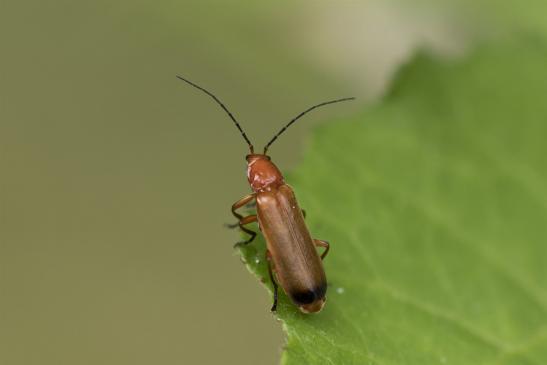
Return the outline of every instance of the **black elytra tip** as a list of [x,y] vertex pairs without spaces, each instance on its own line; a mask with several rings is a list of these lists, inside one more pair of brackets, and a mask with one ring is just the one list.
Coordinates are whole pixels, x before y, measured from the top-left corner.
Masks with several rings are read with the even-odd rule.
[[319,286],[312,290],[304,290],[295,292],[290,294],[293,301],[299,305],[303,305],[310,304],[316,301],[321,299],[325,297],[327,287],[325,283],[324,285]]

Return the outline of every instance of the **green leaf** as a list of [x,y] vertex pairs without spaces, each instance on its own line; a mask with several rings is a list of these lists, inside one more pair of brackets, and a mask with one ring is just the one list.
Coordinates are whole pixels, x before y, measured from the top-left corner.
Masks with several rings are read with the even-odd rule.
[[[400,72],[391,91],[382,102],[351,119],[325,125],[316,130],[303,162],[288,179],[307,214],[307,220],[313,236],[331,241],[331,252],[324,261],[329,284],[325,309],[317,315],[302,315],[283,294],[278,312],[288,337],[282,360],[283,364],[514,364],[547,365],[547,46],[539,41],[522,39],[514,43],[485,47],[475,52],[465,61],[445,63],[420,54]],[[250,269],[268,283],[262,239],[241,250]]]

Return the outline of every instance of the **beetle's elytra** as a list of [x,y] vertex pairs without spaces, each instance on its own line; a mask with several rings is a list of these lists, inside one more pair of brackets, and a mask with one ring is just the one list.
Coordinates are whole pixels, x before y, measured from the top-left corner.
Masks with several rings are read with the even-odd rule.
[[[305,114],[314,109],[321,106],[354,99],[346,98],[320,103],[309,108],[295,117],[274,136],[265,147],[262,154],[254,153],[253,145],[233,115],[215,95],[187,79],[177,76],[181,80],[202,91],[215,100],[233,121],[248,145],[251,152],[246,157],[248,167],[247,172],[248,181],[253,192],[242,198],[232,205],[232,213],[239,221],[231,227],[238,227],[249,235],[249,239],[237,244],[248,244],[254,240],[256,233],[244,226],[257,221],[267,244],[266,255],[270,279],[274,289],[274,301],[271,310],[276,311],[278,296],[278,283],[294,304],[304,313],[316,313],[322,309],[326,300],[327,281],[322,261],[329,251],[329,242],[317,239],[313,239],[305,223],[304,215],[290,186],[286,184],[280,171],[267,154],[268,148],[288,127]],[[256,215],[241,216],[236,210],[256,200]],[[316,245],[325,249],[320,256],[316,249]]]

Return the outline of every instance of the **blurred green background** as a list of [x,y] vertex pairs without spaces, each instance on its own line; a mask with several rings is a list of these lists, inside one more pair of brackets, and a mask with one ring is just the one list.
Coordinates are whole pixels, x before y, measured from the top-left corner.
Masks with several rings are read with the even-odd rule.
[[306,142],[306,132],[315,124],[353,113],[382,94],[395,69],[420,46],[447,57],[462,57],[475,40],[483,40],[515,28],[543,28],[542,16],[523,4],[522,22],[511,16],[510,3],[498,2],[494,14],[469,2],[321,1],[275,2],[221,1],[22,1],[4,0],[0,5],[0,166],[0,364],[277,364],[283,342],[281,328],[269,311],[271,298],[255,278],[246,271],[232,247],[239,235],[222,227],[231,220],[229,205],[248,192],[245,176],[245,144],[227,117],[210,99],[174,78],[178,73],[214,91],[234,113],[258,148],[285,122],[305,108],[320,101],[355,95],[359,102],[320,110],[295,127],[272,147],[271,154],[285,172],[295,167]]

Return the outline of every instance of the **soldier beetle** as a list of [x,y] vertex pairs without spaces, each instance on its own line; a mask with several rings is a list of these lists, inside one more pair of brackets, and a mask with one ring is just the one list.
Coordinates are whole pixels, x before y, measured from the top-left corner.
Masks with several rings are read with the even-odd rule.
[[[180,76],[176,77],[208,95],[228,114],[249,147],[250,153],[246,156],[248,181],[253,192],[245,196],[232,205],[232,213],[239,221],[230,227],[238,227],[249,235],[248,239],[237,244],[247,244],[253,241],[257,234],[245,226],[256,221],[267,243],[266,256],[269,275],[274,291],[272,311],[276,310],[278,299],[278,283],[296,306],[304,313],[316,313],[322,309],[326,300],[327,281],[322,262],[331,247],[327,241],[312,238],[305,222],[304,214],[298,203],[291,187],[285,183],[283,176],[267,154],[268,149],[281,134],[298,119],[313,109],[326,105],[356,99],[352,97],[324,102],[313,106],[302,112],[294,118],[273,137],[264,148],[263,153],[255,153],[253,145],[233,115],[215,95],[198,85]],[[256,214],[243,216],[236,211],[254,201],[256,202]],[[319,255],[315,246],[324,248],[323,254]]]

